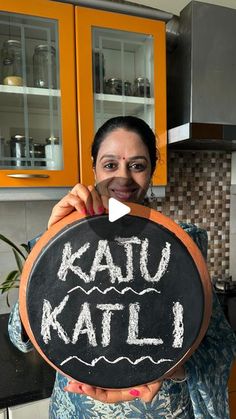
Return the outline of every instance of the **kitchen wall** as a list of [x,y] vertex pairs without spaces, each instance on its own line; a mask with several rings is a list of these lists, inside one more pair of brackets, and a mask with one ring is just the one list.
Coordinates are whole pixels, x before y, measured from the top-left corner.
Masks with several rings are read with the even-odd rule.
[[[52,208],[55,203],[54,201],[33,201],[31,202],[0,202],[0,233],[4,235],[18,245],[25,243],[40,233],[45,231],[47,225],[47,221]],[[5,278],[6,274],[12,270],[16,269],[16,263],[13,254],[8,245],[7,245],[0,241],[0,283]],[[0,295],[0,313],[4,313],[10,311],[9,307],[7,305],[5,295]],[[18,290],[15,290],[10,293],[10,302],[11,306],[16,300],[18,295]]]

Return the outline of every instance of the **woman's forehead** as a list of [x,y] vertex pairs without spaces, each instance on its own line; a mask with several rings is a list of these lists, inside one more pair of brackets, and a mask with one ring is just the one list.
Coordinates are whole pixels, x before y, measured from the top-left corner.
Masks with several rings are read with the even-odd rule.
[[128,154],[139,155],[148,155],[148,150],[146,146],[143,142],[140,136],[135,132],[122,129],[118,129],[111,132],[105,137],[100,146],[99,150],[99,154],[116,155],[122,157]]

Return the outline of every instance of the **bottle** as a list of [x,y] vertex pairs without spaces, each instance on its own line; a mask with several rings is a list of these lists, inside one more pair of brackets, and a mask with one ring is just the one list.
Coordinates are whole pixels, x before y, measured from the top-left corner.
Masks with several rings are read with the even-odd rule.
[[51,136],[52,137],[47,138],[46,141],[45,151],[46,163],[47,168],[53,170],[61,170],[63,166],[62,153],[62,148],[60,144],[59,143],[59,139],[60,138]]
[[19,86],[23,85],[22,68],[22,54],[21,45],[20,41],[11,39],[7,40],[3,43],[2,54],[2,67],[3,83],[4,85]]
[[41,44],[36,46],[34,51],[33,60],[33,70],[34,86],[41,88],[57,88],[56,75],[56,67],[55,54],[56,52],[54,47],[47,45]]

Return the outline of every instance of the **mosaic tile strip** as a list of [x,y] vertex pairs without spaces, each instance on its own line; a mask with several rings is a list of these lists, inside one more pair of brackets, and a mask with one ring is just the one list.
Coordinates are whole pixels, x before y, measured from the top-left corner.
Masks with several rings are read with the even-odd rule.
[[221,278],[229,275],[230,271],[229,261],[230,255],[229,242],[230,244],[230,194],[231,172],[231,154],[228,152],[215,152],[191,151],[183,152],[169,151],[168,160],[168,184],[166,188],[166,194],[165,198],[159,198],[151,205],[156,209],[176,221],[183,221],[195,224],[207,230],[209,243],[208,254],[208,266],[211,277]]

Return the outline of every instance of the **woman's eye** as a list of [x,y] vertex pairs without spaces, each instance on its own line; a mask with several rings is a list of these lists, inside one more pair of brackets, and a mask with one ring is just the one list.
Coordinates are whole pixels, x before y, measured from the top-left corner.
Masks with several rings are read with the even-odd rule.
[[113,162],[109,162],[105,164],[104,163],[104,168],[110,170],[115,169],[117,166],[117,164]]
[[134,171],[141,171],[145,170],[146,167],[145,166],[143,163],[133,163],[129,165],[129,168]]

